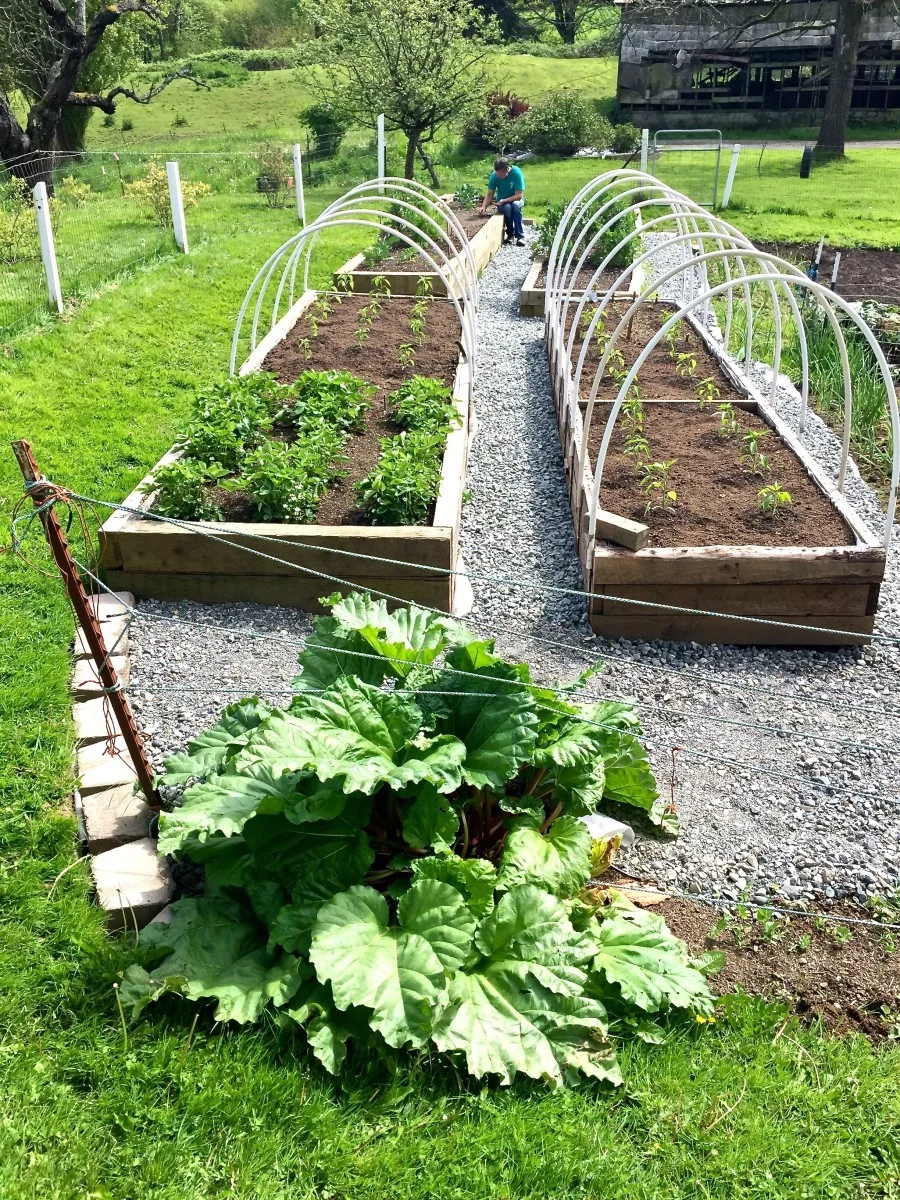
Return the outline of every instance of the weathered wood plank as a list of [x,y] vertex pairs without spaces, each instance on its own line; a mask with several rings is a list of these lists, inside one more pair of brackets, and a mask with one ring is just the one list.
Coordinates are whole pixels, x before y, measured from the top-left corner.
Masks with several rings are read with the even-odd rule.
[[870,584],[863,582],[835,582],[795,583],[786,581],[778,583],[753,583],[728,586],[713,585],[644,587],[638,586],[619,586],[602,590],[603,612],[607,614],[631,612],[636,615],[660,615],[652,609],[617,601],[617,597],[684,608],[710,610],[737,614],[766,616],[775,610],[799,617],[823,614],[868,616]]
[[596,587],[615,585],[671,585],[773,583],[788,581],[848,582],[853,580],[880,583],[884,575],[885,553],[881,547],[856,546],[825,548],[712,546],[700,548],[646,549],[636,552],[608,548],[595,548],[593,576]]
[[647,544],[649,537],[649,526],[605,510],[597,510],[595,526],[596,536],[634,551],[643,549]]
[[[840,645],[865,644],[867,639],[859,635],[873,632],[874,616],[824,616],[814,622],[800,622],[835,628],[833,632],[818,633],[751,622],[683,615],[650,616],[629,614],[618,615],[590,614],[589,619],[592,629],[600,636],[612,639],[623,638],[637,640],[692,641],[704,644],[755,645]],[[765,619],[773,621],[796,622],[798,618],[779,613],[771,613]]]
[[209,604],[243,602],[295,607],[310,612],[323,612],[319,599],[333,592],[366,591],[383,592],[395,598],[398,604],[413,603],[447,612],[451,609],[452,576],[448,574],[431,580],[407,578],[360,577],[352,580],[345,586],[296,574],[289,576],[260,576],[212,574],[180,574],[112,571],[107,573],[107,582],[114,587],[127,587],[138,596],[166,600],[191,600]]

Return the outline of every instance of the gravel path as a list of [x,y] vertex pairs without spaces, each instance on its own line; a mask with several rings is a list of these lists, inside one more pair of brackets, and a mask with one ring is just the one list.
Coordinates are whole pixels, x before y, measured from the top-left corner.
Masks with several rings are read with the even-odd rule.
[[[744,891],[759,903],[777,896],[818,900],[883,893],[900,885],[900,804],[896,770],[900,753],[900,702],[895,698],[900,649],[890,645],[827,652],[602,641],[590,634],[581,598],[521,588],[508,581],[523,577],[546,586],[578,589],[581,585],[542,339],[542,320],[517,317],[517,291],[530,263],[526,250],[505,246],[483,277],[479,374],[475,392],[479,426],[470,455],[470,500],[463,513],[463,551],[467,569],[492,580],[472,579],[476,602],[470,620],[495,635],[502,652],[527,660],[539,679],[566,681],[599,655],[607,668],[588,685],[592,696],[632,696],[640,705],[649,751],[665,795],[673,795],[682,819],[682,835],[672,842],[644,829],[620,865],[671,888],[735,899]],[[257,690],[283,700],[295,669],[298,639],[309,627],[309,618],[291,611],[252,605],[207,606],[148,602],[140,606],[146,617],[200,620],[210,630],[140,618],[133,628],[132,696],[157,760],[216,718],[220,704]],[[900,540],[889,561],[879,624],[881,633],[900,633]],[[814,455],[833,469],[838,442],[813,413],[803,440]],[[870,488],[854,473],[847,493],[873,527],[881,530],[883,518]],[[789,420],[798,401],[793,388],[781,387],[777,406]],[[204,692],[171,690],[202,685]]]

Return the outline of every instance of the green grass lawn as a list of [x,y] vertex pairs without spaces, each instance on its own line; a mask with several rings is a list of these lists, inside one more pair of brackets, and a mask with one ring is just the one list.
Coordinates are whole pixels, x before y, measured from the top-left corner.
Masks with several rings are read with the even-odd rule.
[[[874,1050],[862,1039],[834,1041],[783,1023],[782,1011],[752,1001],[730,1007],[714,1027],[673,1028],[668,1045],[625,1047],[623,1091],[551,1094],[534,1085],[503,1092],[466,1084],[437,1062],[355,1059],[338,1083],[325,1076],[303,1050],[271,1029],[222,1031],[203,1015],[192,1035],[190,1011],[176,1004],[164,1006],[126,1033],[119,1025],[112,984],[130,955],[128,938],[109,938],[90,900],[85,868],[76,864],[51,891],[56,876],[76,862],[75,828],[65,800],[72,783],[72,738],[67,687],[72,621],[59,584],[6,555],[0,558],[0,1058],[0,1195],[5,1200],[307,1200],[452,1200],[599,1200],[606,1197],[664,1200],[821,1200],[896,1196],[900,1181],[900,1053]],[[196,388],[223,370],[235,311],[256,266],[285,233],[279,224],[264,233],[258,224],[197,245],[191,257],[169,257],[108,286],[64,321],[11,347],[0,364],[0,441],[27,435],[47,475],[103,499],[121,499],[169,444]],[[0,452],[0,503],[5,520],[22,489],[11,456]],[[336,240],[319,263],[320,279],[349,252],[350,240]],[[46,562],[37,539],[29,553],[39,565]]]

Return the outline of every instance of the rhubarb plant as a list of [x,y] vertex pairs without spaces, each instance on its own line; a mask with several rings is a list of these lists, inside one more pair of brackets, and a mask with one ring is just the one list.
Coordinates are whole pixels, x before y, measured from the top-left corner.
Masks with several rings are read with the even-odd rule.
[[205,881],[198,894],[175,901],[169,923],[147,926],[121,985],[120,998],[135,1016],[166,993],[214,1005],[214,1019],[242,1024],[267,1021],[304,1034],[314,1055],[335,1074],[350,1055],[364,1056],[381,1046],[438,1052],[472,1076],[509,1084],[518,1074],[559,1086],[588,1078],[619,1083],[616,1042],[641,1030],[646,1037],[670,1011],[710,1015],[714,1003],[704,971],[658,915],[638,910],[612,890],[586,886],[606,849],[594,844],[585,818],[608,802],[635,806],[659,822],[664,816],[635,711],[626,702],[580,703],[572,692],[540,686],[522,663],[508,663],[453,619],[415,607],[388,611],[386,602],[355,594],[330,598],[331,616],[318,618],[302,652],[294,699],[283,709],[250,697],[226,708],[218,722],[168,761],[162,783],[185,788],[180,806],[160,815],[159,851],[201,867]]

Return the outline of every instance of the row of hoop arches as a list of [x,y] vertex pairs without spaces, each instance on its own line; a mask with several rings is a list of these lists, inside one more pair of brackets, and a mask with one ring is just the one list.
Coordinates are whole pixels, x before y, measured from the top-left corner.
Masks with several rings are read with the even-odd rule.
[[[843,397],[842,443],[837,488],[844,493],[849,455],[853,405],[853,385],[843,321],[855,328],[871,350],[886,392],[892,439],[892,462],[883,544],[890,547],[900,470],[900,423],[895,386],[887,360],[870,327],[852,306],[789,262],[754,246],[739,230],[649,174],[620,168],[601,175],[588,182],[567,206],[552,243],[545,283],[546,339],[551,369],[576,443],[578,480],[585,479],[590,431],[599,390],[612,352],[638,311],[672,280],[679,297],[666,303],[677,310],[654,333],[623,380],[609,412],[592,478],[588,530],[595,531],[605,464],[616,420],[642,365],[671,329],[687,317],[707,325],[716,299],[724,301],[723,347],[728,348],[735,319],[743,317],[743,350],[736,368],[749,380],[754,340],[753,284],[768,292],[775,327],[770,399],[775,399],[786,333],[796,337],[800,356],[800,398],[797,431],[802,436],[807,416],[809,393],[809,348],[806,325],[816,312],[826,321],[837,343],[841,366]],[[634,297],[609,336],[592,381],[582,424],[579,415],[579,399],[589,347],[607,308],[632,275],[661,250],[658,244],[645,249],[643,236],[654,231],[666,234],[666,252],[677,252],[678,264],[662,271]],[[635,254],[604,294],[597,292],[602,273],[636,241]],[[598,247],[614,238],[617,224],[624,233],[594,271],[587,285],[577,283]],[[583,313],[599,294],[576,361],[573,357]],[[710,284],[709,266],[719,269],[725,281]]]
[[[375,238],[387,236],[396,244],[416,251],[430,272],[441,275],[460,324],[462,353],[470,368],[467,372],[469,405],[473,406],[474,369],[477,357],[479,285],[477,268],[467,236],[449,201],[415,180],[392,178],[366,180],[332,203],[313,221],[279,247],[260,268],[248,290],[238,314],[232,339],[229,373],[235,375],[246,322],[250,325],[245,352],[250,355],[279,322],[289,315],[309,287],[310,269],[322,234],[350,227],[365,229]],[[298,288],[298,275],[303,285]]]

